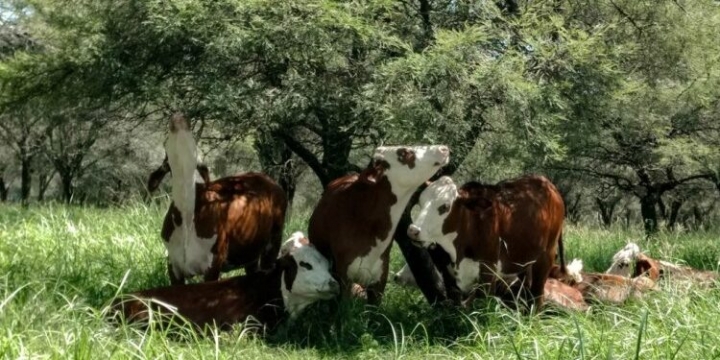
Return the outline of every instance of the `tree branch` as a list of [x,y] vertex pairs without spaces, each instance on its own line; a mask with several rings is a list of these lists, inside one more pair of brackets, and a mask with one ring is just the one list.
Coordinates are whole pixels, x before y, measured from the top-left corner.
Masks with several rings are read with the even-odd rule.
[[316,155],[306,148],[298,141],[283,130],[278,130],[274,131],[274,135],[282,139],[285,144],[289,148],[305,162],[307,163],[309,167],[313,170],[320,180],[324,187],[329,182],[328,175]]

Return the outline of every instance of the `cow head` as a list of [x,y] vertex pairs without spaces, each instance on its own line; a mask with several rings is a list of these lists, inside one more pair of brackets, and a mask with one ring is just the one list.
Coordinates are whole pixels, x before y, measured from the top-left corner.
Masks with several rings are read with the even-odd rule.
[[435,242],[444,247],[452,243],[456,236],[455,232],[446,232],[443,225],[453,210],[458,194],[457,187],[451,177],[443,176],[429,185],[421,194],[419,198],[420,211],[415,220],[408,228],[408,236],[418,244],[427,247]]
[[626,277],[631,277],[633,274],[636,261],[638,257],[641,253],[638,245],[630,241],[623,249],[614,254],[612,264],[606,272],[608,274],[620,275]]
[[283,270],[281,281],[281,291],[285,307],[291,318],[296,317],[302,310],[316,301],[324,299],[329,299],[339,294],[340,286],[330,273],[330,263],[308,240],[301,232],[296,232],[282,245],[278,262]]
[[441,167],[447,164],[449,160],[449,147],[442,145],[430,145],[428,146],[383,146],[376,148],[371,164],[361,175],[361,179],[368,183],[377,183],[380,178],[385,177],[393,187],[408,188],[415,188],[432,176]]

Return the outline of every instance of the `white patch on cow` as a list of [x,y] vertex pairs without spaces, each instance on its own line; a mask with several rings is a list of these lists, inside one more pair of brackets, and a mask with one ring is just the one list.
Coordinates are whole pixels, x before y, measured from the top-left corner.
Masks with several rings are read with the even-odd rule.
[[573,259],[566,267],[568,277],[569,276],[577,283],[578,283],[582,282],[583,278],[582,277],[581,272],[583,268],[583,263],[581,259]]
[[380,281],[383,271],[383,263],[381,257],[382,254],[387,248],[390,243],[390,240],[383,241],[378,240],[375,246],[372,247],[367,255],[355,258],[348,267],[347,272],[348,278],[352,281],[366,287]]
[[[397,200],[390,208],[391,227],[385,239],[378,238],[367,254],[356,258],[348,265],[347,274],[349,279],[363,286],[368,286],[381,281],[384,265],[381,257],[390,245],[401,216],[415,189],[428,179],[441,167],[447,164],[449,160],[449,149],[442,145],[431,145],[429,146],[382,146],[375,149],[374,160],[379,161],[385,161],[389,164],[389,168],[385,170],[384,175],[390,184],[392,193],[396,196]],[[402,149],[414,152],[414,167],[401,163],[397,152]]]
[[632,276],[632,267],[640,253],[640,249],[638,245],[632,242],[630,242],[613,256],[612,264],[606,273],[628,277]]
[[[324,299],[329,299],[339,294],[339,285],[330,272],[330,265],[328,260],[312,245],[301,245],[293,248],[290,254],[294,261],[297,267],[297,271],[294,281],[290,286],[290,290],[287,289],[284,273],[281,276],[281,292],[285,309],[289,313],[291,318],[295,318],[302,310],[316,301]],[[292,238],[285,243],[295,240]]]
[[[217,240],[217,234],[210,238],[201,238],[196,235],[194,225],[190,225],[190,235],[183,234],[183,226],[179,227],[175,227],[168,242],[164,242],[173,271],[176,277],[190,277],[203,274],[211,266],[213,258],[213,254],[211,250]],[[183,219],[183,225],[187,222]]]
[[[428,186],[421,194],[419,198],[420,211],[415,220],[408,230],[409,235],[416,241],[420,242],[423,246],[427,247],[433,244],[438,244],[449,254],[452,261],[455,262],[457,258],[455,247],[453,242],[457,236],[456,232],[444,234],[442,231],[443,224],[448,216],[455,200],[458,196],[457,187],[450,177],[443,176]],[[442,207],[444,211],[439,211]]]
[[479,281],[480,277],[480,270],[481,262],[472,260],[468,258],[464,258],[456,267],[456,280],[458,288],[463,292],[467,293],[471,291]]

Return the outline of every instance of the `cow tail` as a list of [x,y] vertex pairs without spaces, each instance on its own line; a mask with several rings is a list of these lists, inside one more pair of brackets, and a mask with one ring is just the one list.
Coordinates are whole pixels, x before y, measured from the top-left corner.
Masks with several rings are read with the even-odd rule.
[[563,242],[563,236],[562,232],[561,232],[558,239],[558,249],[559,253],[560,265],[561,272],[563,276],[567,275],[567,269],[565,261],[564,247]]

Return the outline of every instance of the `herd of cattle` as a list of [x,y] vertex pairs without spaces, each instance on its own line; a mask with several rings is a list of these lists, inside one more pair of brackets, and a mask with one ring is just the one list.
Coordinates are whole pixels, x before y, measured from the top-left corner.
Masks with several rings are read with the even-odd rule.
[[[171,172],[172,201],[163,222],[161,236],[167,249],[170,286],[136,292],[115,300],[111,307],[113,316],[129,322],[147,323],[154,317],[164,323],[178,315],[201,328],[214,324],[223,329],[252,318],[271,329],[287,316],[295,317],[313,302],[343,296],[359,296],[371,304],[380,304],[389,275],[390,252],[394,234],[405,208],[416,191],[449,162],[450,152],[448,146],[384,146],[376,148],[370,165],[359,174],[347,175],[330,182],[309,219],[308,237],[298,231],[282,243],[287,203],[283,190],[269,177],[260,173],[249,173],[210,181],[208,169],[197,162],[196,145],[186,119],[178,113],[170,121],[170,134],[165,144],[166,162],[150,176],[149,187],[157,187],[165,174]],[[581,259],[565,264],[562,233],[565,209],[561,195],[549,180],[540,176],[527,176],[493,185],[469,182],[459,187],[447,176],[428,184],[419,197],[420,212],[406,231],[416,246],[442,249],[450,260],[435,269],[451,302],[466,307],[475,297],[490,294],[507,301],[509,305],[522,302],[530,309],[539,309],[547,302],[566,309],[584,310],[591,301],[619,302],[655,288],[657,280],[669,276],[708,286],[714,285],[718,274],[649,258],[632,242],[614,256],[612,266],[604,273],[583,273]],[[407,265],[392,278],[401,285],[416,284],[412,273]],[[219,280],[221,272],[243,268],[246,274]],[[204,282],[185,285],[185,279],[202,275]]]

